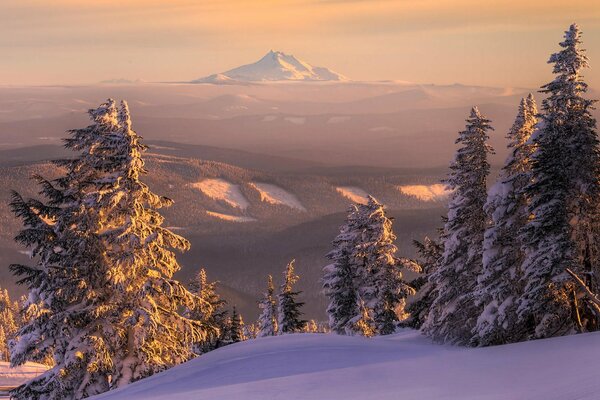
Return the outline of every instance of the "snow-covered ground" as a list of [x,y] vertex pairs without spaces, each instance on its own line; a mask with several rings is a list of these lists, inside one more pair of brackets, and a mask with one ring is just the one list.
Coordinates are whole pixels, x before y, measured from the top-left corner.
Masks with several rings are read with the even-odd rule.
[[213,199],[223,201],[229,205],[236,208],[245,209],[250,205],[248,201],[241,192],[239,186],[231,183],[222,179],[205,179],[205,180],[189,185],[192,187],[199,190],[207,196]]
[[332,400],[375,399],[430,400],[434,399],[461,400],[595,400],[600,398],[600,380],[597,375],[600,364],[600,333],[588,334],[493,347],[473,349],[436,345],[415,331],[408,330],[396,335],[374,339],[320,334],[303,334],[264,338],[240,343],[214,351],[182,365],[119,390],[99,396],[93,399],[118,400],[166,399],[173,400],[207,399],[216,400],[325,399]]
[[431,185],[410,185],[398,186],[398,189],[404,194],[413,196],[421,200],[426,201],[434,201],[443,200],[447,198],[450,193],[445,184],[433,184]]
[[279,205],[284,205],[297,210],[306,211],[305,208],[294,194],[288,192],[282,188],[273,184],[254,182],[249,184],[258,191],[262,201],[272,204]]
[[350,200],[354,203],[361,204],[366,204],[368,201],[368,193],[361,188],[355,187],[344,186],[342,187],[336,187],[336,191],[343,196]]
[[256,219],[251,217],[242,216],[238,216],[210,211],[206,211],[206,214],[212,217],[231,222],[252,222],[256,221]]
[[37,376],[46,371],[48,367],[40,364],[32,363],[27,363],[22,366],[11,368],[8,362],[0,362],[0,391],[5,388],[10,388],[18,386],[27,381]]

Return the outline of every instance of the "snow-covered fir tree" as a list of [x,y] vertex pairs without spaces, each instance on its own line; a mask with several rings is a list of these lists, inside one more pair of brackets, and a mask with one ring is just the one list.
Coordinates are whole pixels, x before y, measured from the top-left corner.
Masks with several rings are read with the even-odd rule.
[[485,233],[483,249],[483,268],[478,280],[476,299],[483,309],[475,328],[475,341],[481,346],[500,344],[522,340],[523,332],[517,324],[517,300],[522,292],[523,284],[521,267],[523,262],[523,254],[521,243],[518,236],[528,220],[527,203],[525,188],[529,182],[531,155],[533,148],[529,141],[537,123],[537,108],[532,94],[522,99],[515,122],[507,136],[510,153],[497,181],[490,189],[485,209],[491,223]]
[[275,291],[272,276],[269,274],[267,282],[267,290],[264,294],[262,299],[259,304],[259,308],[262,310],[258,320],[258,337],[274,336],[278,333],[277,316],[277,307],[275,299]]
[[392,222],[387,216],[383,205],[370,195],[367,204],[359,206],[360,224],[362,229],[355,245],[354,260],[358,262],[358,267],[356,271],[358,283],[357,290],[359,298],[364,302],[364,306],[371,314],[376,334],[384,335],[393,333],[404,312],[404,308],[407,297],[415,293],[414,289],[403,280],[402,269],[406,268],[418,271],[418,266],[411,260],[396,257],[397,248],[394,244],[396,237],[392,229]]
[[287,264],[284,274],[284,282],[281,286],[278,296],[278,307],[277,311],[278,319],[278,334],[282,334],[302,332],[307,322],[301,319],[302,312],[300,310],[304,303],[297,300],[297,296],[302,292],[294,291],[294,286],[300,277],[295,274],[294,267],[295,259]]
[[417,263],[420,267],[421,271],[420,275],[409,283],[417,292],[417,298],[407,305],[406,311],[409,315],[408,319],[403,322],[403,326],[419,329],[423,324],[428,314],[436,295],[435,288],[429,278],[433,272],[437,269],[443,253],[443,246],[440,242],[433,240],[426,236],[422,242],[416,241],[412,242],[416,248],[418,256]]
[[480,308],[476,305],[474,297],[478,276],[482,268],[482,247],[487,218],[484,209],[487,195],[486,182],[490,167],[487,159],[492,150],[487,143],[488,131],[492,130],[489,120],[482,116],[475,106],[471,111],[465,130],[460,133],[456,143],[460,145],[454,161],[450,167],[451,171],[446,181],[448,188],[452,190],[449,203],[448,217],[444,230],[444,251],[439,267],[430,277],[431,283],[435,286],[436,296],[422,329],[429,336],[439,342],[462,344],[470,343],[474,326],[480,313]]
[[244,331],[245,327],[242,315],[238,313],[236,308],[234,305],[232,312],[230,330],[230,338],[232,343],[235,343],[246,340],[245,332]]
[[12,301],[7,289],[0,289],[0,361],[10,361],[9,342],[14,336],[17,331],[20,324],[19,305],[17,301]]
[[588,66],[588,60],[581,46],[581,31],[575,23],[565,33],[564,41],[560,43],[562,50],[550,56],[549,63],[553,64],[554,80],[541,88],[547,96],[542,103],[541,123],[531,139],[535,149],[532,156],[530,183],[525,190],[528,197],[528,222],[520,235],[525,253],[523,267],[525,285],[524,292],[518,302],[518,314],[528,338],[541,338],[566,334],[575,331],[598,329],[598,321],[586,308],[586,302],[576,304],[574,293],[574,284],[570,276],[565,272],[567,268],[584,277],[587,285],[594,291],[598,289],[599,250],[598,205],[600,168],[598,139],[596,129],[596,122],[591,113],[594,102],[583,97],[588,88],[580,72]]
[[192,293],[198,297],[193,308],[187,310],[185,316],[192,320],[198,321],[211,328],[207,332],[207,336],[204,340],[193,345],[193,350],[195,354],[202,354],[213,350],[224,345],[222,338],[227,327],[227,312],[225,309],[226,301],[222,299],[216,291],[216,286],[218,282],[209,282],[204,268],[203,267],[189,283],[189,288]]
[[14,265],[10,267],[30,289],[24,308],[28,321],[18,332],[18,339],[11,353],[11,362],[16,366],[28,361],[41,361],[51,353],[56,365],[45,373],[14,390],[11,394],[17,399],[81,399],[136,380],[191,358],[190,343],[200,340],[206,334],[202,325],[180,316],[179,309],[193,306],[195,297],[171,276],[179,269],[173,249],[185,250],[190,246],[186,240],[162,227],[163,219],[156,210],[171,204],[171,200],[153,194],[138,178],[145,172],[142,154],[146,148],[132,129],[127,105],[110,100],[88,113],[93,123],[86,128],[73,130],[65,146],[77,153],[74,159],[55,161],[66,172],[52,182],[38,177],[46,202],[14,195],[11,207],[26,226],[15,239],[30,248],[37,261],[34,266]]
[[359,224],[359,212],[357,206],[352,205],[345,222],[340,228],[340,232],[333,242],[333,250],[326,256],[332,262],[324,268],[323,286],[325,294],[329,300],[327,311],[330,329],[337,334],[353,334],[349,321],[362,314],[358,307],[357,278],[358,261],[355,256],[357,241],[361,228]]

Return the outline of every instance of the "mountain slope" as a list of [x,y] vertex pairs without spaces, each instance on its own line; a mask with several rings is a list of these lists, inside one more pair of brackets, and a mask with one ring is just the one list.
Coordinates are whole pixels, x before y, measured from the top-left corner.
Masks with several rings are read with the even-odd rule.
[[311,399],[376,399],[431,400],[435,399],[486,400],[526,399],[531,400],[596,400],[600,391],[600,382],[597,378],[597,370],[600,365],[600,334],[589,334],[534,341],[510,345],[472,349],[435,345],[415,331],[408,330],[395,335],[373,339],[320,334],[300,334],[258,339],[232,345],[209,353],[187,363],[119,390],[92,398],[99,400],[148,400],[159,399],[182,400],[199,399],[226,400]]
[[235,82],[278,81],[344,81],[348,79],[340,74],[323,67],[317,67],[298,59],[292,55],[286,54],[282,52],[270,50],[265,56],[255,63],[244,65],[230,70],[193,81],[196,83],[216,83],[225,84]]

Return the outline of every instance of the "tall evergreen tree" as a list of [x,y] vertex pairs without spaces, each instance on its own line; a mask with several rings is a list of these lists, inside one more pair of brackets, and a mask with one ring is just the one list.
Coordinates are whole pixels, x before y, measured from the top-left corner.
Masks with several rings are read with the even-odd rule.
[[267,290],[264,294],[259,306],[262,311],[258,320],[258,337],[275,336],[278,330],[277,321],[277,307],[275,299],[273,279],[269,274],[267,284]]
[[436,296],[435,288],[429,278],[438,268],[443,252],[443,246],[440,242],[433,240],[426,236],[422,242],[416,241],[412,242],[416,248],[418,256],[417,263],[420,267],[421,271],[421,275],[410,282],[410,284],[417,292],[417,298],[407,305],[406,310],[409,314],[409,318],[402,324],[405,326],[420,329],[426,319],[432,304]]
[[295,260],[292,260],[287,266],[284,275],[284,282],[280,288],[280,292],[278,296],[278,334],[294,333],[303,331],[307,321],[300,319],[302,313],[299,309],[305,304],[302,302],[298,302],[296,298],[302,292],[294,291],[294,284],[298,281],[299,277],[295,274],[294,267]]
[[361,224],[362,228],[355,250],[355,258],[358,262],[357,274],[359,282],[358,293],[366,308],[371,312],[376,334],[384,335],[393,333],[404,311],[405,302],[407,297],[415,293],[414,289],[403,280],[402,268],[418,270],[418,266],[410,260],[398,258],[396,254],[397,248],[394,244],[396,237],[392,229],[392,221],[387,217],[383,205],[370,195],[367,204],[360,207]]
[[517,300],[523,289],[522,273],[521,268],[524,256],[518,236],[528,220],[527,203],[525,188],[529,182],[531,153],[533,148],[529,142],[537,123],[537,108],[532,94],[522,99],[516,119],[507,136],[509,142],[508,147],[512,150],[503,167],[498,180],[490,190],[485,208],[491,223],[485,233],[483,249],[483,269],[478,279],[477,302],[484,307],[475,328],[476,342],[481,346],[500,344],[522,340],[523,331],[517,324]]
[[338,334],[353,334],[349,321],[361,314],[358,304],[357,291],[357,271],[356,246],[360,231],[359,220],[359,210],[354,204],[350,209],[344,225],[340,227],[340,232],[333,242],[333,249],[326,257],[332,262],[324,268],[323,286],[325,295],[329,298],[327,313],[329,317],[329,326],[332,331]]
[[10,296],[7,289],[0,289],[0,361],[10,361],[9,343],[16,333],[20,324],[19,309],[20,308],[18,303],[11,300]]
[[486,198],[486,181],[490,167],[486,157],[493,151],[487,143],[488,131],[492,130],[489,120],[482,116],[475,106],[467,120],[466,129],[460,133],[456,143],[461,145],[457,152],[446,183],[453,192],[450,197],[448,217],[444,230],[444,252],[438,269],[431,275],[430,280],[435,287],[437,296],[434,300],[427,318],[422,328],[425,333],[436,341],[460,344],[468,344],[472,337],[472,330],[480,313],[479,307],[475,304],[474,297],[478,276],[482,268],[482,247],[487,218],[484,209]]
[[24,309],[30,320],[18,333],[19,339],[12,351],[12,363],[17,366],[29,360],[40,361],[52,353],[56,366],[12,392],[16,399],[81,399],[136,380],[185,360],[192,355],[188,345],[205,334],[202,326],[181,316],[178,309],[193,305],[195,297],[171,277],[179,268],[172,249],[187,249],[190,243],[162,227],[163,219],[156,209],[172,204],[171,200],[153,194],[138,178],[145,172],[141,156],[146,148],[133,130],[126,102],[117,107],[112,99],[89,113],[93,123],[88,127],[71,131],[65,146],[78,153],[75,158],[55,162],[66,170],[64,175],[51,181],[38,177],[46,203],[34,199],[25,200],[15,192],[11,206],[13,211],[23,220],[25,227],[15,239],[30,248],[38,261],[35,266],[13,265],[12,269],[31,290]]
[[234,306],[232,311],[230,332],[231,343],[235,343],[246,340],[246,337],[244,331],[244,327],[245,327],[242,316],[237,311],[236,307]]
[[525,254],[523,266],[525,285],[524,292],[518,302],[518,314],[529,338],[541,338],[565,334],[577,330],[594,330],[598,328],[598,322],[585,308],[577,305],[572,278],[564,271],[568,268],[586,279],[586,284],[596,292],[600,277],[597,272],[600,255],[599,249],[598,206],[600,168],[598,139],[595,120],[591,114],[594,101],[583,98],[587,88],[580,71],[588,66],[588,60],[582,47],[581,34],[578,25],[574,24],[565,33],[565,39],[560,44],[562,50],[550,56],[549,63],[553,64],[554,80],[541,88],[547,96],[543,102],[540,126],[532,138],[535,150],[532,156],[530,183],[525,190],[529,199],[528,212],[529,220],[521,235]]
[[25,227],[16,237],[17,241],[30,248],[37,262],[34,266],[12,265],[11,269],[21,278],[20,282],[28,285],[30,292],[24,308],[29,321],[18,331],[18,340],[11,352],[12,365],[20,365],[28,361],[41,361],[52,354],[54,359],[54,367],[13,391],[12,396],[17,399],[79,399],[104,392],[110,387],[109,377],[112,373],[111,338],[118,334],[108,321],[113,311],[108,270],[100,240],[95,233],[101,222],[100,210],[89,203],[89,193],[99,191],[95,184],[109,168],[110,161],[103,153],[111,139],[119,134],[118,111],[112,100],[89,112],[92,123],[88,128],[71,131],[71,138],[66,139],[66,147],[78,153],[75,159],[56,161],[58,165],[66,169],[66,174],[51,182],[37,176],[47,203],[32,199],[26,200],[14,192],[11,207],[15,214],[22,219]]
[[202,268],[190,282],[189,286],[190,290],[197,298],[193,308],[187,310],[185,316],[192,320],[198,321],[211,328],[207,333],[207,337],[203,340],[193,345],[193,350],[195,354],[202,354],[213,350],[223,345],[222,340],[225,331],[227,327],[227,313],[224,308],[226,301],[222,299],[216,291],[216,286],[218,282],[209,282],[204,268]]

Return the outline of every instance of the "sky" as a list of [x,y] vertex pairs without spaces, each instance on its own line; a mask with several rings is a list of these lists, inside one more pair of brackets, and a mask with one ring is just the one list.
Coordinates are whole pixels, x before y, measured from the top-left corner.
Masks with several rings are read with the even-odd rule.
[[442,84],[459,83],[475,85],[513,87],[537,87],[551,79],[551,67],[546,64],[549,54],[557,50],[564,31],[574,21],[581,26],[592,67],[585,74],[590,86],[600,87],[600,33],[600,1],[590,0],[258,0],[0,0],[0,84],[21,85],[86,84],[117,78],[138,79],[149,81],[187,81],[256,61],[271,49],[290,53],[314,65],[325,66],[356,80],[396,80]]

